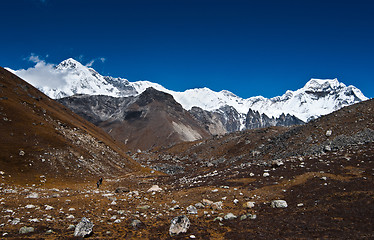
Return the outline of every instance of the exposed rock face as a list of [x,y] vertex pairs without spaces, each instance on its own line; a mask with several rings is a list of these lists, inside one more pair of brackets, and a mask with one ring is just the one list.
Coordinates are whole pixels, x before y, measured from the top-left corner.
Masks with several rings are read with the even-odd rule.
[[289,114],[285,115],[286,114],[281,114],[279,117],[275,118],[274,117],[270,118],[265,114],[261,114],[257,111],[256,111],[249,109],[248,113],[247,114],[246,121],[245,125],[246,129],[251,129],[267,127],[272,126],[284,126],[299,125],[304,123],[304,122],[296,117]]
[[158,91],[152,88],[149,88],[141,94],[135,97],[128,97],[116,98],[105,96],[95,96],[81,95],[60,99],[60,102],[91,122],[101,127],[113,137],[128,145],[130,149],[147,149],[158,146],[166,146],[184,141],[193,141],[210,135],[191,115],[188,111],[184,110],[182,106],[174,100],[170,94]]
[[250,109],[246,115],[238,113],[235,108],[227,105],[213,111],[207,111],[197,107],[193,107],[190,112],[201,125],[213,135],[220,135],[237,131],[248,129],[262,128],[272,126],[288,126],[304,124],[304,122],[296,117],[289,114],[281,114],[278,118],[273,117],[269,117],[265,114],[261,114],[257,111]]
[[190,222],[186,215],[182,215],[177,217],[176,217],[171,220],[171,225],[169,229],[169,232],[170,236],[174,236],[179,234],[182,233],[186,233],[190,226]]
[[94,225],[94,224],[87,219],[88,218],[83,217],[80,223],[78,223],[75,229],[74,236],[77,237],[84,237],[88,236],[92,233],[92,229]]

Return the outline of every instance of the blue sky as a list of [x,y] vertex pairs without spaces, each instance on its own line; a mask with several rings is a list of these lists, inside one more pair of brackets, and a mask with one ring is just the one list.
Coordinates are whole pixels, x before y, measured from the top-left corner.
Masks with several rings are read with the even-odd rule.
[[169,89],[180,91],[197,87],[208,87],[216,91],[226,89],[243,98],[259,95],[270,97],[281,95],[288,89],[295,90],[301,87],[311,78],[336,78],[348,85],[353,85],[361,89],[367,97],[374,97],[374,1],[366,0],[345,1],[317,0],[133,0],[107,0],[103,1],[89,0],[10,0],[1,2],[2,33],[0,37],[0,66],[16,69],[31,67],[34,63],[26,60],[33,54],[49,63],[56,64],[71,56],[86,65],[94,60],[92,67],[102,74],[126,78],[131,81],[146,80],[159,83]]

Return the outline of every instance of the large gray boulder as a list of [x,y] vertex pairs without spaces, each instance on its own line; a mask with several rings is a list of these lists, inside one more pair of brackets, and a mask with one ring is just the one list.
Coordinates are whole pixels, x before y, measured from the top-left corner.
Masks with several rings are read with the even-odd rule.
[[94,224],[87,219],[88,218],[83,217],[81,221],[81,222],[78,223],[75,229],[74,236],[77,237],[84,237],[89,236],[92,232],[92,231]]
[[190,222],[186,215],[182,215],[177,217],[176,217],[171,220],[171,225],[169,229],[169,232],[170,236],[175,236],[181,233],[186,233],[189,227],[190,227]]

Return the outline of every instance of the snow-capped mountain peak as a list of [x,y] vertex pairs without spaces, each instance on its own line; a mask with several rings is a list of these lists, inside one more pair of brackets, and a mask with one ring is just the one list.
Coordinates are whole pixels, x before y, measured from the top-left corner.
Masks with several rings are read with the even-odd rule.
[[[313,78],[306,83],[305,86],[295,91],[289,90],[281,96],[274,97],[269,99],[261,96],[257,96],[246,99],[241,98],[229,91],[225,90],[216,92],[206,87],[202,88],[190,89],[183,92],[178,92],[167,89],[159,84],[148,81],[142,81],[130,82],[126,79],[101,75],[93,69],[83,65],[71,57],[63,61],[48,72],[56,79],[60,79],[61,84],[48,85],[48,81],[41,83],[37,87],[49,96],[56,99],[76,94],[105,95],[117,97],[135,96],[143,92],[149,87],[171,94],[187,111],[194,107],[199,107],[204,110],[209,111],[215,111],[225,106],[229,106],[235,109],[243,118],[248,113],[249,109],[263,113],[270,117],[278,117],[283,114],[288,115],[295,116],[305,122],[316,117],[327,114],[340,108],[360,101],[367,100],[360,90],[352,86],[347,86],[336,79],[321,79]],[[28,70],[18,70],[13,72],[28,81]],[[32,71],[32,76],[35,80],[35,72],[38,72],[37,66]]]

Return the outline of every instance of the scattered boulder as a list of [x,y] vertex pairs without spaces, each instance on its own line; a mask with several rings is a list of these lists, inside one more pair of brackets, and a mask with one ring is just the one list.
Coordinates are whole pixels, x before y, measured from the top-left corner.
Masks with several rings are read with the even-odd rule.
[[274,208],[287,208],[288,206],[286,201],[284,200],[273,200],[271,203],[271,207]]
[[203,199],[202,202],[205,206],[211,206],[213,203],[213,201],[207,199]]
[[177,217],[176,217],[171,220],[171,224],[169,230],[170,237],[171,236],[175,236],[181,233],[186,233],[190,226],[190,222],[186,215],[182,215]]
[[74,236],[77,237],[84,237],[89,236],[92,232],[92,231],[94,224],[87,219],[88,218],[83,217],[81,221],[82,222],[79,222],[75,228]]
[[189,214],[197,214],[197,210],[195,206],[190,205],[190,206],[187,207],[187,210]]
[[25,234],[30,233],[35,231],[36,230],[32,227],[31,227],[24,226],[19,229],[19,234]]
[[44,206],[46,207],[45,210],[50,210],[55,209],[51,206],[47,205]]
[[135,219],[133,220],[132,220],[130,225],[136,230],[140,229],[145,227],[144,223],[142,221]]
[[247,202],[243,204],[243,208],[249,209],[254,207],[255,206],[255,202],[250,201],[248,202]]
[[327,130],[326,133],[326,137],[330,137],[332,134],[332,130]]
[[152,187],[147,190],[147,192],[159,192],[163,190],[157,185],[153,185]]
[[225,215],[224,218],[226,220],[231,220],[236,218],[238,217],[233,214],[233,213],[229,213]]
[[204,204],[203,204],[199,202],[195,204],[195,207],[198,208],[204,208],[205,207]]
[[131,191],[127,188],[125,187],[124,187],[117,187],[119,188],[115,189],[115,193],[126,193]]
[[26,197],[26,198],[35,199],[39,198],[39,195],[36,193],[31,193],[27,196]]
[[213,202],[215,203],[211,204],[211,208],[214,210],[222,210],[223,205],[222,201],[218,201],[220,202]]
[[279,167],[285,164],[284,163],[281,159],[275,159],[277,160],[272,160],[270,163],[271,167]]
[[141,205],[136,207],[138,208],[136,209],[143,210],[147,210],[151,207],[148,205]]

